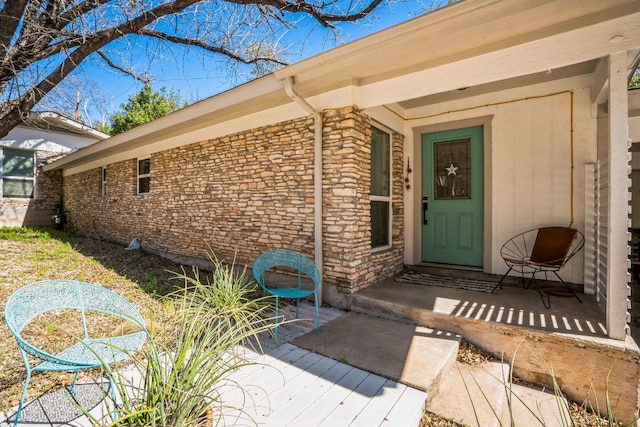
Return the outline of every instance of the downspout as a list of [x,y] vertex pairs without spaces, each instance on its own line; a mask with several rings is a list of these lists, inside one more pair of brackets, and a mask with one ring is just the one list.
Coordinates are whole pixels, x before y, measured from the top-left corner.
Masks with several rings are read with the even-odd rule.
[[[307,101],[299,96],[293,88],[294,78],[291,76],[284,80],[284,88],[287,95],[314,118],[314,211],[315,215],[314,220],[314,243],[315,263],[322,277],[323,275],[323,247],[322,243],[323,239],[322,228],[323,228],[322,215],[323,204],[322,203],[323,192],[322,179],[323,159],[322,155],[323,137],[323,125],[322,114],[311,106]],[[323,284],[322,280],[319,292],[319,304],[322,304]]]

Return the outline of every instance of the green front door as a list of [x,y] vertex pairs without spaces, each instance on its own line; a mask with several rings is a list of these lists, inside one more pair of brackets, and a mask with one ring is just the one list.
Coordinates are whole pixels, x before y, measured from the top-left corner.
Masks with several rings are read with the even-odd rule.
[[422,134],[422,218],[422,260],[426,262],[470,266],[483,266],[483,209],[484,205],[483,190],[483,127],[475,127]]

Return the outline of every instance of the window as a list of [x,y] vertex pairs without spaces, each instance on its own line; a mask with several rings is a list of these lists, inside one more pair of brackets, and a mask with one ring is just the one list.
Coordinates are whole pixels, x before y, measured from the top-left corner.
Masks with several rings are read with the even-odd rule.
[[391,159],[390,134],[373,126],[370,131],[372,135],[371,146],[371,186],[370,190],[371,210],[371,243],[372,249],[384,249],[391,246]]
[[107,191],[106,187],[107,175],[107,171],[106,167],[103,167],[102,169],[101,188],[101,197],[106,197],[106,191]]
[[2,162],[0,169],[2,180],[2,197],[9,198],[34,198],[35,176],[35,151],[6,148],[1,148]]
[[146,158],[144,159],[139,159],[138,163],[137,194],[145,194],[149,193],[150,189],[150,158]]

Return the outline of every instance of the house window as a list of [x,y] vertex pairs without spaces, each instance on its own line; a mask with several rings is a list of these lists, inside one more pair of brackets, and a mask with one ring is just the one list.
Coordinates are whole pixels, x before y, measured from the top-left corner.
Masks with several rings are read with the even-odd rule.
[[102,170],[101,189],[101,197],[106,197],[106,193],[107,191],[106,187],[107,175],[107,171],[106,167],[103,167]]
[[145,194],[149,193],[150,189],[150,158],[138,159],[137,187],[137,194]]
[[2,197],[9,198],[34,198],[35,176],[35,151],[6,148],[1,148],[1,155],[2,162],[0,166],[0,171],[2,179]]
[[391,226],[392,222],[391,207],[391,157],[390,134],[376,127],[372,127],[371,132],[372,136],[371,145],[371,185],[370,189],[371,211],[371,245],[373,250],[385,249],[391,247]]

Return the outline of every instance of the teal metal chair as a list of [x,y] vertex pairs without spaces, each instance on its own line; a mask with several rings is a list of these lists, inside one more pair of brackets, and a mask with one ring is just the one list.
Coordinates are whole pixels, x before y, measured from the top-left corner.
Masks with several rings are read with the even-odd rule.
[[[299,253],[284,249],[275,249],[260,254],[253,263],[252,271],[255,279],[266,292],[275,296],[276,307],[275,311],[276,321],[275,336],[277,341],[279,319],[278,314],[279,298],[296,299],[296,318],[298,318],[298,303],[300,299],[314,295],[316,318],[316,333],[319,334],[320,323],[319,312],[319,300],[318,293],[321,282],[321,275],[313,261]],[[296,274],[295,284],[292,280],[282,280],[269,283],[266,277],[267,270],[279,270],[292,269]],[[310,287],[304,287],[305,276],[311,281]]]
[[[87,283],[69,280],[46,280],[27,285],[14,292],[7,301],[4,312],[6,324],[16,340],[26,371],[26,377],[18,408],[14,417],[14,427],[18,424],[32,372],[45,371],[76,371],[69,390],[73,395],[75,385],[79,372],[84,369],[97,368],[127,359],[142,347],[147,338],[147,334],[143,319],[133,305],[117,294],[105,288]],[[56,354],[52,354],[27,341],[22,333],[27,324],[41,315],[58,310],[71,310],[79,316],[82,324],[83,336],[77,338],[75,344]],[[127,324],[133,325],[134,331],[111,337],[90,337],[86,316],[89,312],[96,312],[122,320]],[[113,402],[117,402],[113,379],[108,375]],[[28,355],[40,362],[34,366],[30,364]],[[62,327],[66,325],[56,325]]]

